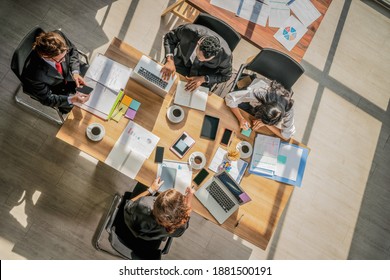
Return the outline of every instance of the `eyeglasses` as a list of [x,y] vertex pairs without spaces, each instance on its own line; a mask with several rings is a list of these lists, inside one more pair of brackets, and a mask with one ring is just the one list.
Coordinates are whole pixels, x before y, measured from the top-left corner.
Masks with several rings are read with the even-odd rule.
[[58,60],[53,57],[50,57],[50,59],[51,59],[57,63],[61,63],[65,58],[67,54],[68,52],[69,54],[69,50],[68,48],[60,59],[58,59]]

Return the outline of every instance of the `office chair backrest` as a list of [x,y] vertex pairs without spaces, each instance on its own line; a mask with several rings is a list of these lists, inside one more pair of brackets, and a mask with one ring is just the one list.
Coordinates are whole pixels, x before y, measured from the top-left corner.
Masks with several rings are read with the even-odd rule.
[[303,67],[297,62],[289,56],[279,51],[272,49],[263,49],[252,61],[247,64],[245,68],[260,74],[272,80],[275,80],[281,83],[285,88],[290,90],[293,85],[304,72]]
[[26,60],[30,54],[32,50],[32,46],[35,41],[35,39],[40,33],[44,32],[43,29],[37,26],[38,27],[35,27],[24,37],[15,50],[11,61],[11,68],[17,77],[21,80],[21,76]]
[[226,41],[231,51],[233,51],[239,42],[241,38],[240,34],[239,34],[230,26],[221,20],[217,18],[210,15],[204,13],[200,13],[193,23],[201,25],[207,27],[218,34],[219,35]]

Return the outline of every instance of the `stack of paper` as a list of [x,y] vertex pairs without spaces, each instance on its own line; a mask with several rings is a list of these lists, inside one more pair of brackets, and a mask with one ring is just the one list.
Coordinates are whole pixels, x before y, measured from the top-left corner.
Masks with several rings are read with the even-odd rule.
[[278,154],[280,142],[279,138],[267,136],[265,135],[257,134],[255,141],[252,158],[249,171],[256,174],[262,174],[272,176],[275,174],[277,163]]
[[193,92],[187,91],[185,89],[186,82],[182,81],[179,81],[177,87],[175,96],[174,101],[175,104],[184,106],[192,108],[203,111],[205,111],[208,97],[208,93],[209,89],[205,87],[200,87]]
[[134,179],[146,159],[149,158],[152,152],[156,146],[160,138],[132,121],[130,121],[116,143],[105,161],[105,163],[120,171],[130,177]]
[[255,174],[281,182],[297,186],[301,186],[304,172],[309,151],[307,148],[288,143],[280,142],[279,138],[262,135],[258,134],[255,140],[254,149],[250,166],[248,172],[254,174]]
[[108,58],[103,55],[99,54],[93,61],[88,70],[85,76],[86,84],[94,89],[90,95],[90,99],[83,104],[75,104],[80,107],[94,114],[103,119],[108,119],[113,112],[124,92],[120,89],[124,89],[127,83],[131,73],[131,68],[127,67]]

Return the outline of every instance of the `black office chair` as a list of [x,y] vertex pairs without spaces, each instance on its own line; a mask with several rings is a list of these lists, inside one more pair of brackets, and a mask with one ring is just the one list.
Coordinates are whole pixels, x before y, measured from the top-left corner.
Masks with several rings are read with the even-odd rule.
[[272,49],[264,48],[251,62],[241,65],[233,84],[231,91],[236,90],[237,81],[241,80],[244,75],[244,71],[248,70],[259,74],[264,76],[272,80],[275,80],[282,84],[286,89],[290,90],[294,84],[298,79],[304,72],[304,68],[297,62],[288,55],[276,50]]
[[[126,201],[135,196],[139,193],[147,189],[144,185],[138,183],[133,192],[126,192],[123,197],[119,194],[115,194],[109,210],[104,221],[98,229],[96,239],[94,243],[96,249],[106,252],[112,255],[126,259],[149,260],[149,259],[158,260],[164,255],[168,253],[172,242],[172,237],[167,238],[164,245],[162,240],[153,240],[147,241],[143,239],[135,237],[124,222],[124,208]],[[108,233],[108,241],[110,242],[111,248],[104,247],[104,233]]]
[[[25,65],[25,63],[30,54],[32,50],[32,46],[35,41],[35,39],[40,33],[44,32],[42,28],[36,26],[24,37],[15,50],[11,62],[11,68],[20,81],[21,83],[17,89],[14,97],[17,103],[22,105],[47,118],[55,122],[60,125],[64,123],[64,118],[61,112],[55,107],[50,107],[42,105],[38,100],[24,89],[23,85],[23,81],[21,75]],[[81,75],[84,75],[88,69],[89,63],[87,55],[80,51],[78,51],[85,61],[81,63],[81,70],[80,68]],[[23,98],[25,93],[30,97],[27,99]]]
[[239,42],[241,38],[240,34],[238,33],[230,26],[223,21],[213,16],[204,13],[200,13],[193,23],[194,24],[198,24],[206,27],[217,33],[219,35],[226,41],[232,53],[234,49],[235,49]]

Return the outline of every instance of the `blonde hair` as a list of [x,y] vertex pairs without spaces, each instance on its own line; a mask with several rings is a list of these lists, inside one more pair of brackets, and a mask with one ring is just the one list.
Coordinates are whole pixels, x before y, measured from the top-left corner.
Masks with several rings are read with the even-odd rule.
[[188,221],[190,216],[191,208],[188,206],[184,195],[174,189],[170,189],[165,191],[158,195],[153,207],[153,214],[156,220],[159,224],[165,228],[168,233],[173,233],[177,229]]
[[68,49],[68,48],[64,39],[61,35],[55,32],[44,32],[37,36],[35,41],[33,44],[33,48],[39,55],[49,57],[49,58],[54,57],[61,54]]

